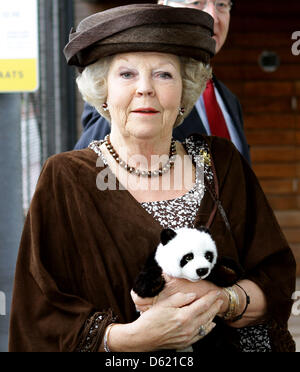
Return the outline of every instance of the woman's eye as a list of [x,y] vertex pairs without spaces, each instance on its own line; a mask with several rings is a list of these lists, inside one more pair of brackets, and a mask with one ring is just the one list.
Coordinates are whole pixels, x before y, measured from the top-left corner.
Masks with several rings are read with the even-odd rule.
[[163,79],[171,79],[172,77],[172,75],[170,73],[166,72],[159,72],[158,71],[157,76]]
[[133,73],[129,72],[124,72],[120,74],[121,77],[125,79],[131,79],[129,78],[133,77]]

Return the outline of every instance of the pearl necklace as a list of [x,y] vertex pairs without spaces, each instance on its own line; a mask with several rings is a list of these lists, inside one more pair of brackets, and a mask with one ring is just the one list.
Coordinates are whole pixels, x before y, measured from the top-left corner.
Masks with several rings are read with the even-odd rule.
[[108,134],[102,142],[101,140],[101,144],[105,144],[106,147],[112,156],[118,164],[122,167],[129,173],[139,177],[150,177],[148,178],[154,177],[161,176],[169,171],[174,165],[176,158],[177,153],[176,148],[176,141],[172,138],[168,162],[162,167],[157,170],[153,171],[142,171],[133,167],[129,166],[126,162],[122,160],[112,145],[110,141],[110,137]]

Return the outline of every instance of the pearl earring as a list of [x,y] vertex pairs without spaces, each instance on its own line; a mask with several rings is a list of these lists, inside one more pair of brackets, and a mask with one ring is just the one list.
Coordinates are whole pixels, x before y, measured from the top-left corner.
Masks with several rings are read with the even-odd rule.
[[109,111],[108,104],[107,103],[103,103],[102,105],[103,109],[105,112],[108,111]]
[[179,111],[180,116],[183,116],[185,112],[185,109],[184,108],[180,108]]

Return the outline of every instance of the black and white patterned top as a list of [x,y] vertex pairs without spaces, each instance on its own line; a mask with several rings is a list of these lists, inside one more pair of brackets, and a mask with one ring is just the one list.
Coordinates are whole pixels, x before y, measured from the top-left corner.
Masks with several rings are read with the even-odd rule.
[[208,151],[207,145],[201,141],[201,144],[193,141],[193,137],[186,140],[185,145],[186,150],[196,166],[196,180],[192,189],[182,196],[171,200],[154,201],[141,203],[141,206],[159,222],[163,228],[169,228],[176,229],[184,227],[188,227],[190,228],[194,227],[194,223],[198,209],[200,205],[205,192],[204,175],[211,181],[213,180],[213,174],[211,168],[207,164],[203,162],[203,157],[199,155],[199,144],[202,149]]
[[[188,192],[182,196],[175,199],[169,200],[146,202],[140,204],[154,219],[158,221],[163,228],[169,228],[176,229],[184,227],[193,228],[197,212],[206,191],[206,187],[204,181],[204,174],[208,183],[213,186],[214,178],[212,169],[209,163],[205,161],[201,153],[209,153],[210,152],[207,144],[202,137],[189,136],[183,144],[188,154],[192,159],[196,167],[196,180],[193,188]],[[271,352],[272,350],[267,325],[257,325],[248,327],[237,329],[240,341],[240,350],[243,352]],[[98,146],[95,147],[95,142],[88,146],[95,151],[102,159],[107,166],[107,162]]]

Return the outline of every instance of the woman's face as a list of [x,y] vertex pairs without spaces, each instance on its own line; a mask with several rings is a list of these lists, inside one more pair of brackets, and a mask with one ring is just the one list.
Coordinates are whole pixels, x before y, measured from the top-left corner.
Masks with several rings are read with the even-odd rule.
[[132,136],[140,139],[161,138],[170,136],[181,106],[182,86],[182,82],[179,57],[171,54],[148,52],[119,54],[115,56],[111,64],[108,75],[108,96],[107,101],[112,123],[112,130],[116,125],[123,136]]

